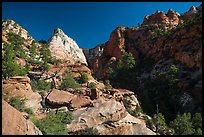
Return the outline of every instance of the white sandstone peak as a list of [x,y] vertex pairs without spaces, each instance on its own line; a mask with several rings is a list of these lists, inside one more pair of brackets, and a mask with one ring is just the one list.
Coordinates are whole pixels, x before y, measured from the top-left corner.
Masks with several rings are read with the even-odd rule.
[[82,50],[83,49],[80,49],[76,42],[71,38],[66,35],[60,28],[56,28],[53,33],[51,39],[50,37],[49,44],[48,42],[51,52],[51,54],[57,58],[57,59],[70,60],[74,60],[75,62],[79,62],[78,61],[87,65],[86,59]]

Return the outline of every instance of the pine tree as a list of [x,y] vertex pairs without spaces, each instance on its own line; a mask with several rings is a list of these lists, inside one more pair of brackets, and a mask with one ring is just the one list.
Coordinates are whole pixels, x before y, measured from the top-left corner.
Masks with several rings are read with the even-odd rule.
[[5,42],[3,47],[2,54],[2,73],[3,79],[7,79],[13,76],[21,75],[25,75],[27,72],[27,70],[21,66],[16,63],[16,55],[14,51],[14,46],[10,44],[6,43]]
[[175,134],[178,135],[191,135],[193,134],[195,130],[194,131],[193,125],[191,121],[191,114],[189,113],[185,113],[181,116],[182,115],[177,115],[176,119],[174,119],[174,120],[170,122],[169,126],[175,130]]
[[41,57],[43,62],[42,65],[43,70],[48,71],[49,69],[49,62],[51,62],[51,53],[47,44],[42,44],[41,48],[40,49],[40,57]]
[[201,113],[196,113],[193,115],[192,122],[193,126],[195,130],[195,133],[193,134],[198,135],[202,135],[202,118]]

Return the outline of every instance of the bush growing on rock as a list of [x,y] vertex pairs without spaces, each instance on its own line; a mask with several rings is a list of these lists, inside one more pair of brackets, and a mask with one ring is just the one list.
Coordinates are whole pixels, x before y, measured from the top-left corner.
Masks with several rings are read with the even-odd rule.
[[20,97],[14,97],[16,98],[12,98],[9,103],[9,104],[21,112],[23,112],[24,111],[23,106],[25,102],[25,100],[18,98]]
[[49,82],[44,81],[46,80],[32,80],[31,83],[32,90],[46,91],[48,91],[51,87],[51,83]]
[[140,116],[141,113],[143,113],[143,111],[141,107],[139,106],[138,106],[133,110],[129,110],[131,109],[127,108],[128,113],[133,116],[136,117]]
[[34,113],[32,109],[33,108],[27,108],[23,110],[25,111],[24,112],[28,113],[30,115],[34,115]]
[[62,61],[58,59],[54,58],[52,58],[49,63],[50,63],[56,66],[61,63],[62,63]]
[[68,111],[69,112],[59,112],[57,113],[53,112],[49,112],[47,117],[43,119],[38,120],[34,119],[32,120],[33,122],[39,129],[43,134],[44,135],[67,135],[68,129],[66,128],[66,124],[70,123],[73,118],[73,117],[72,113]]
[[61,91],[62,90],[65,90],[69,88],[73,88],[73,89],[82,87],[80,85],[80,83],[79,85],[73,77],[72,78],[71,72],[67,71],[66,70],[63,74],[63,77],[62,82],[60,86]]
[[79,83],[87,83],[88,81],[88,77],[86,73],[84,71],[83,73],[82,71],[81,76],[79,80]]
[[77,131],[73,134],[75,135],[99,135],[98,130],[94,128],[85,128],[87,129]]
[[89,85],[90,88],[92,89],[96,89],[97,87],[95,83],[93,82],[92,81]]

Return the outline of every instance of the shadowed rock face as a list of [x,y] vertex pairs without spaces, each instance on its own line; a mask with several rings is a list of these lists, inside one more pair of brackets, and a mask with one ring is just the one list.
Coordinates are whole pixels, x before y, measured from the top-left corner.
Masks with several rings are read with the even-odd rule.
[[78,61],[87,65],[86,59],[82,51],[83,50],[79,48],[76,42],[65,34],[64,33],[61,29],[57,28],[58,29],[55,29],[53,34],[51,38],[50,39],[48,44],[51,51],[51,55],[57,58],[58,59],[65,60],[69,60],[70,62],[74,63]]
[[30,120],[26,120],[20,112],[11,106],[6,102],[3,99],[2,102],[2,134],[5,135],[42,135],[41,131],[36,127],[35,126]]

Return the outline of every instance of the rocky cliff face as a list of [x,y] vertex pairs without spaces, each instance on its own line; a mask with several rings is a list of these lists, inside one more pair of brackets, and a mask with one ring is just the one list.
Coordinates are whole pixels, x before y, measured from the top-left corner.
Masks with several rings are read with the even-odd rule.
[[[92,70],[97,78],[102,79],[109,79],[108,75],[109,67],[116,68],[117,61],[118,61],[123,57],[125,52],[132,53],[137,63],[144,64],[142,65],[147,67],[141,71],[143,72],[136,72],[134,80],[139,83],[138,88],[144,90],[148,87],[144,87],[145,79],[150,81],[154,81],[156,73],[161,73],[165,72],[169,69],[172,64],[176,65],[179,69],[180,86],[179,92],[178,99],[175,101],[182,102],[184,96],[188,95],[191,101],[190,101],[188,110],[195,111],[200,111],[202,106],[202,98],[201,100],[202,92],[202,85],[201,87],[202,79],[202,11],[202,5],[196,8],[192,7],[186,12],[181,15],[170,9],[166,15],[163,11],[158,11],[150,16],[146,16],[141,26],[134,27],[130,28],[120,26],[111,32],[109,40],[104,44],[103,49],[103,53],[95,57],[88,61]],[[149,60],[153,60],[152,68],[148,68],[148,63],[151,64]],[[129,87],[128,82],[126,87],[137,92],[137,88],[135,89]],[[145,59],[145,62],[141,62]],[[175,104],[172,101],[171,104]]]
[[[150,16],[145,17],[141,27],[135,27],[131,28],[123,27],[117,27],[110,35],[110,39],[104,44],[103,49],[103,53],[96,57],[88,60],[90,63],[90,67],[98,77],[106,77],[107,67],[111,66],[115,61],[121,59],[125,52],[131,52],[136,60],[141,56],[149,57],[157,61],[166,56],[169,56],[179,62],[183,65],[194,70],[198,70],[202,68],[202,40],[202,17],[201,13],[202,9],[202,6],[197,7],[199,8],[191,7],[189,11],[181,15],[174,11],[170,9],[166,15],[163,11],[158,11]],[[188,25],[190,19],[195,20],[200,20]]]
[[87,65],[86,59],[82,51],[83,50],[79,48],[76,42],[65,34],[64,33],[61,29],[57,28],[58,29],[55,29],[51,38],[50,39],[48,44],[51,51],[52,56],[56,57],[57,59],[64,60],[69,60],[69,61],[74,63],[79,61],[79,62],[83,63]]

